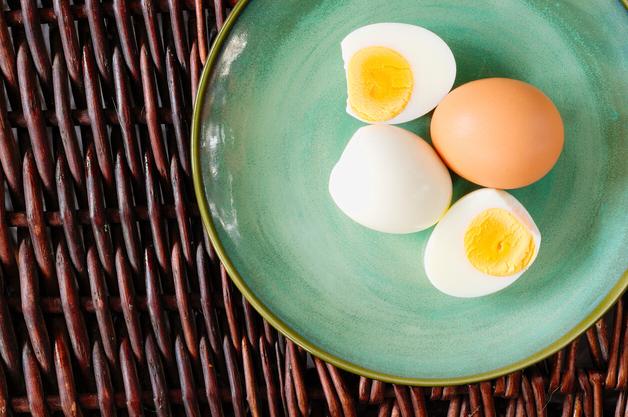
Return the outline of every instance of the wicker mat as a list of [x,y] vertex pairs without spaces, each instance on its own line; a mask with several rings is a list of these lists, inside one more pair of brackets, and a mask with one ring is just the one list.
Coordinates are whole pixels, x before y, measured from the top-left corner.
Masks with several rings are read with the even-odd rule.
[[580,339],[550,359],[524,371],[477,385],[431,389],[394,386],[350,375],[312,357],[280,336],[243,300],[218,263],[203,231],[192,189],[189,143],[191,108],[200,74],[211,42],[232,4],[216,0],[39,0],[0,0],[0,79],[3,85],[0,103],[0,192],[5,203],[0,210],[0,417],[29,413],[36,416],[59,415],[199,416],[364,415],[393,416],[554,416],[625,416],[628,367],[627,317],[622,302]]

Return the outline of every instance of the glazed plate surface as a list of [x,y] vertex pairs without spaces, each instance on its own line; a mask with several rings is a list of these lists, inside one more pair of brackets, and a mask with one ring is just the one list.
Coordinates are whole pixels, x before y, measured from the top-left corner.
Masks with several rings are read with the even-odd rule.
[[[620,296],[628,280],[628,42],[628,13],[618,1],[548,1],[366,0],[241,0],[217,41],[202,78],[194,116],[193,159],[197,196],[210,236],[231,277],[255,307],[276,327],[317,355],[344,368],[377,379],[410,384],[452,384],[479,380],[521,368],[554,352],[592,324]],[[499,293],[477,299],[457,299],[442,294],[430,285],[423,269],[423,251],[431,230],[409,235],[389,235],[371,231],[352,222],[336,208],[328,193],[328,175],[354,131],[364,124],[345,114],[346,88],[339,43],[351,30],[374,22],[400,22],[421,25],[440,35],[450,45],[459,67],[455,86],[475,79],[498,76],[524,80],[540,88],[555,102],[563,117],[566,130],[565,150],[552,172],[538,183],[513,192],[534,218],[543,236],[540,254],[532,268],[512,286]],[[403,126],[429,141],[430,114]],[[454,177],[454,199],[478,187]]]

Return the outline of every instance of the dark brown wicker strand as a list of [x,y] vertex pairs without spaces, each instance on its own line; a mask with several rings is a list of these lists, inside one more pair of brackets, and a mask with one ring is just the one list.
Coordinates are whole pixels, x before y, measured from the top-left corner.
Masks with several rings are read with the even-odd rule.
[[627,416],[628,354],[628,320],[623,300],[575,342],[540,364],[498,379],[461,387],[420,388],[392,385],[352,375],[314,358],[273,330],[240,295],[219,263],[204,232],[193,196],[189,140],[192,104],[209,47],[234,3],[221,0],[8,0],[0,4],[0,198],[0,304],[0,417],[29,413],[36,416],[130,415],[184,416],[381,416],[422,417],[430,415],[467,416]]

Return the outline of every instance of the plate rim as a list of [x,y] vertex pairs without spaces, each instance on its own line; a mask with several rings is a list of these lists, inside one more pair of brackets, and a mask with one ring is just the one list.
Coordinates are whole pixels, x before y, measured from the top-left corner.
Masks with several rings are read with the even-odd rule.
[[[587,330],[616,303],[628,286],[628,269],[620,276],[617,282],[587,317],[582,320],[571,329],[546,347],[523,359],[499,368],[484,372],[456,377],[436,378],[405,377],[386,373],[367,368],[334,355],[306,339],[269,310],[264,304],[250,289],[231,261],[222,244],[214,225],[205,192],[200,160],[200,139],[201,111],[205,102],[204,98],[215,63],[233,26],[250,0],[239,0],[225,21],[212,46],[201,75],[194,104],[191,134],[191,144],[192,174],[195,194],[203,224],[215,251],[229,276],[236,286],[258,313],[283,335],[315,356],[344,370],[366,377],[388,383],[417,386],[442,386],[470,384],[496,378],[521,370],[550,356],[563,348]],[[623,5],[628,9],[628,0],[622,0]]]

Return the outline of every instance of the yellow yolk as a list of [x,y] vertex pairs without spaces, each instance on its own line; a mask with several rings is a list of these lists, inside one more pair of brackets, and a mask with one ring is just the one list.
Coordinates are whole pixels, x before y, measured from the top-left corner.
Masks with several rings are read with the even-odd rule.
[[464,241],[466,256],[474,267],[484,273],[494,276],[509,276],[522,271],[528,266],[532,259],[535,249],[535,244],[533,236],[528,229],[511,213],[505,209],[493,208],[484,211],[474,218],[467,230],[464,237]]
[[353,112],[362,119],[368,122],[380,122],[390,120],[402,112],[410,99],[414,85],[413,75],[408,61],[396,51],[385,47],[375,46],[362,49],[355,53],[348,63],[347,72],[348,92],[349,104]]

